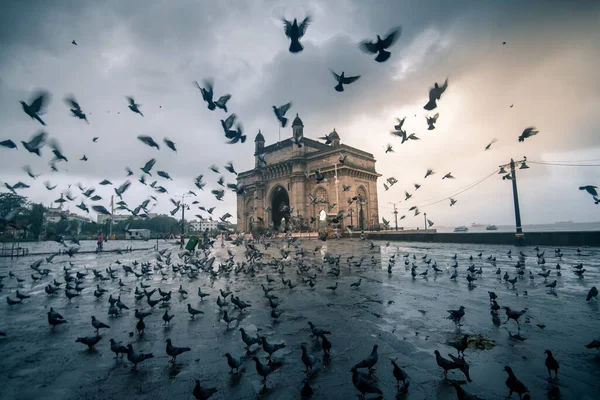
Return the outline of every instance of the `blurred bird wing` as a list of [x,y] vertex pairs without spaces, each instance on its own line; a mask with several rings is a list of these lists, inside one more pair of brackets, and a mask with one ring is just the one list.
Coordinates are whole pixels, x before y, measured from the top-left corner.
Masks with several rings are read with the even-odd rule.
[[291,31],[292,23],[284,18],[283,17],[281,21],[282,21],[284,25],[284,31],[287,37],[290,37]]
[[350,84],[356,81],[361,77],[359,76],[355,76],[351,77],[345,77],[342,82],[344,84]]
[[341,80],[341,76],[336,73],[331,69],[330,70],[330,71],[336,80],[337,81],[339,82]]
[[66,99],[65,97],[65,102],[69,105],[74,109],[78,111],[81,111],[81,107],[73,97],[67,97]]
[[439,89],[439,95],[440,95],[447,89],[448,85],[448,79],[447,77],[444,83]]
[[231,114],[224,122],[224,124],[228,131],[232,127],[237,117],[235,114]]
[[203,79],[203,84],[205,87],[205,89],[203,90],[207,91],[212,97],[214,84],[212,80],[213,79],[205,79],[204,81]]
[[307,15],[305,19],[303,21],[299,26],[298,31],[298,38],[299,38],[303,37],[308,27],[312,21],[312,19],[310,15]]
[[378,52],[378,50],[375,43],[367,40],[364,40],[366,41],[362,41],[359,45],[359,48],[364,52],[370,54],[374,54]]
[[155,159],[150,159],[145,165],[143,169],[147,170],[151,169],[154,165],[156,161]]
[[231,97],[231,95],[229,94],[227,94],[220,97],[215,104],[220,107],[223,107]]
[[126,96],[126,98],[131,106],[135,105],[135,101],[132,97]]
[[39,132],[39,133],[32,137],[28,144],[32,147],[36,148],[40,147],[44,145],[48,136],[47,132],[43,131]]
[[291,102],[288,103],[279,107],[279,109],[280,115],[284,116],[286,112],[291,108],[292,104]]
[[389,32],[389,33],[386,38],[382,41],[383,48],[388,48],[394,44],[400,36],[402,32],[402,27],[398,27]]
[[39,113],[43,108],[49,95],[47,92],[39,92],[37,96],[31,104],[30,107],[35,113]]

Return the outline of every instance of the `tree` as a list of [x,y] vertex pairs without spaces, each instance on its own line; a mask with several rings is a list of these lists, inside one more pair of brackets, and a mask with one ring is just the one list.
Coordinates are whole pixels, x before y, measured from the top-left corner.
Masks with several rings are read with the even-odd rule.
[[0,215],[4,216],[5,215],[12,210],[16,208],[21,207],[26,208],[28,202],[26,197],[6,192],[8,193],[0,193]]
[[44,221],[44,215],[45,209],[42,204],[33,204],[29,213],[28,218],[31,232],[36,240],[39,240],[43,225]]

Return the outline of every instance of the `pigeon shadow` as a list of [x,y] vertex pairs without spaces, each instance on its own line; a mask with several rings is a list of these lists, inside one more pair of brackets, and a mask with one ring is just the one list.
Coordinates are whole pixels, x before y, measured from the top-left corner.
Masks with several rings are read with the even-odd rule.
[[178,364],[172,363],[169,369],[169,378],[172,379],[176,377],[181,372],[183,368],[183,364]]
[[243,376],[243,375],[246,370],[245,368],[242,368],[241,371],[233,373],[231,373],[231,376],[229,382],[229,386],[231,387],[235,387],[239,385]]

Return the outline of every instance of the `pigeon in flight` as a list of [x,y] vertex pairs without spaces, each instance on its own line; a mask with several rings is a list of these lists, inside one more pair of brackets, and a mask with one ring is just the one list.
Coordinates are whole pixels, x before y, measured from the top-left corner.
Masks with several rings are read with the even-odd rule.
[[441,99],[441,95],[444,93],[448,86],[448,80],[446,77],[444,84],[440,87],[436,81],[433,88],[430,89],[429,94],[429,101],[424,107],[425,110],[431,111],[437,107],[437,100]]
[[48,92],[44,91],[39,91],[41,92],[36,93],[34,100],[28,105],[25,101],[20,101],[24,112],[32,119],[36,119],[38,121],[44,126],[47,124],[42,120],[40,116],[44,113],[45,107],[49,101],[50,96]]
[[12,140],[8,139],[9,140],[0,141],[0,146],[3,147],[11,149],[17,149],[17,146]]
[[435,173],[432,169],[428,169],[426,172],[426,174],[424,178],[424,179],[431,175],[433,175]]
[[228,94],[221,96],[215,103],[214,101],[215,106],[225,111],[226,112],[228,112],[227,106],[227,102],[229,101],[232,96],[229,94]]
[[495,138],[485,147],[485,151],[489,150],[491,148],[492,144],[496,143],[497,141],[497,139]]
[[289,51],[292,53],[297,53],[301,52],[304,48],[299,40],[303,37],[306,32],[307,28],[312,21],[311,15],[307,15],[300,25],[297,20],[298,19],[294,19],[293,22],[288,21],[284,18],[281,19],[284,25],[284,30],[285,34],[290,40],[290,44]]
[[128,107],[132,112],[140,114],[142,117],[144,116],[140,110],[139,111],[139,106],[140,108],[141,104],[136,104],[134,99],[131,97],[127,96],[126,98],[129,104],[128,103]]
[[380,35],[377,35],[377,42],[372,42],[367,40],[360,42],[359,48],[364,52],[368,54],[377,54],[375,61],[380,63],[384,62],[390,58],[391,52],[387,51],[386,49],[390,48],[397,40],[400,36],[402,32],[401,26],[396,28],[392,29],[384,39],[381,39]]
[[402,119],[396,118],[398,122],[398,124],[394,126],[395,131],[402,131],[402,128],[404,123],[406,119],[406,117],[405,117]]
[[290,108],[291,108],[292,104],[291,102],[288,103],[283,105],[279,107],[273,106],[272,107],[275,115],[280,122],[283,129],[286,125],[288,120],[289,119],[285,118],[285,115]]
[[229,131],[230,134],[232,134],[231,140],[226,143],[229,144],[234,144],[238,142],[239,141],[241,141],[241,143],[245,143],[246,139],[246,135],[243,134],[243,127],[241,123],[238,123],[235,131]]
[[65,98],[65,102],[72,108],[70,110],[73,116],[79,119],[85,120],[86,123],[89,124],[89,122],[86,115],[82,110],[80,106],[73,96],[72,96]]
[[584,190],[591,195],[597,197],[598,195],[598,193],[596,189],[598,188],[597,186],[587,185],[588,186],[583,186],[579,187],[579,190]]
[[210,80],[204,80],[203,83],[205,87],[205,88],[201,87],[196,80],[195,82],[194,82],[196,86],[200,91],[202,95],[203,99],[203,100],[207,102],[207,106],[210,111],[215,110],[216,106],[215,102],[213,100],[214,93],[213,86],[213,82]]
[[439,113],[437,113],[432,117],[426,117],[426,119],[428,126],[428,130],[432,130],[436,128],[435,127],[434,124],[436,123],[439,116]]
[[72,46],[73,45],[77,46],[78,45],[76,41],[74,39],[72,42]]
[[455,179],[454,175],[453,177],[450,171],[449,173],[448,173],[442,177],[442,181],[444,179]]
[[165,137],[163,140],[163,141],[172,151],[177,152],[177,150],[175,146],[175,143],[169,139]]
[[518,138],[519,143],[520,142],[524,142],[524,140],[539,133],[539,131],[535,130],[537,128],[533,127],[527,127],[523,132]]
[[343,92],[344,90],[343,85],[346,84],[350,84],[356,81],[360,78],[360,75],[351,77],[345,77],[345,74],[343,70],[340,76],[335,72],[332,70],[330,70],[334,77],[338,83],[335,87],[335,90],[339,92]]
[[151,137],[147,135],[139,135],[137,138],[141,141],[147,145],[151,147],[156,147],[158,151],[160,148],[157,142]]

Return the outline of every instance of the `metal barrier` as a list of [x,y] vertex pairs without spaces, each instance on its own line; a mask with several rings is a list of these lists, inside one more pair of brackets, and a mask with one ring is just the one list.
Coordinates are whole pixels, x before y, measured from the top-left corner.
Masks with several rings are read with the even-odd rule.
[[3,242],[0,251],[0,257],[8,257],[12,258],[19,257],[23,257],[29,255],[29,249],[27,248],[20,247],[19,243],[14,242],[10,243]]

